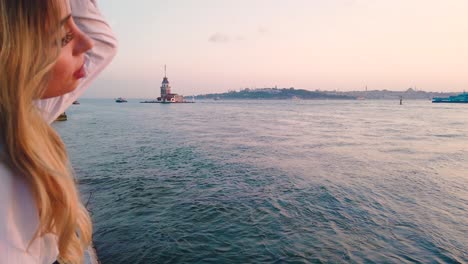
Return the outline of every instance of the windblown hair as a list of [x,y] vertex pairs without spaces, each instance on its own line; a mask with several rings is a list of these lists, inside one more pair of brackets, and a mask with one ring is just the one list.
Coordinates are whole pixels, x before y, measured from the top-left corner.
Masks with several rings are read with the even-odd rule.
[[59,258],[68,263],[82,263],[84,251],[90,243],[92,230],[90,216],[80,201],[73,174],[64,144],[53,128],[44,120],[39,109],[35,106],[34,101],[40,98],[46,90],[51,70],[57,59],[61,48],[60,41],[63,31],[61,24],[64,0],[0,0],[0,142],[4,147],[4,158],[9,166],[26,180],[36,202],[40,224],[30,244],[36,239],[48,233],[54,234],[58,237]]

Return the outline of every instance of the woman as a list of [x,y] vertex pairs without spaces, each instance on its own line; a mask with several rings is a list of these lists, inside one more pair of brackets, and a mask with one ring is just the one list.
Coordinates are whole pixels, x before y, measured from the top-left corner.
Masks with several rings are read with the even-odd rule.
[[92,80],[109,64],[116,51],[116,41],[108,25],[102,18],[94,0],[0,0],[0,263],[82,263],[85,251],[90,244],[92,231],[90,217],[80,200],[64,145],[60,138],[50,125],[52,121],[79,97],[89,85]]

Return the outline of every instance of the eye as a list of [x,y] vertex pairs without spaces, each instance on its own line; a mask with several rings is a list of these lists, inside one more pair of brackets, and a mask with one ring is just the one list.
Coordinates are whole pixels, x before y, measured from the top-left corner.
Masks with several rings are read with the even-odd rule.
[[72,31],[70,31],[66,33],[66,35],[62,38],[61,43],[62,47],[66,46],[72,39],[73,41],[74,35]]

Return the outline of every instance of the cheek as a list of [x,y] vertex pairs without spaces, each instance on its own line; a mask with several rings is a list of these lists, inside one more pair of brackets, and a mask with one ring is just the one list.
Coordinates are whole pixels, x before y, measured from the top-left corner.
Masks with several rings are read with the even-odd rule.
[[67,93],[72,91],[76,88],[76,84],[73,81],[73,63],[72,59],[62,54],[61,54],[51,71],[51,74],[47,89],[43,97],[43,98],[47,98],[59,96]]

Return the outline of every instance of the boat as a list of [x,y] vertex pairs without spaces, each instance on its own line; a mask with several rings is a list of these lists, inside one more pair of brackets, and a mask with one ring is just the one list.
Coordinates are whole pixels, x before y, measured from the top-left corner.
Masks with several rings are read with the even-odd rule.
[[67,116],[65,112],[63,112],[63,113],[59,115],[55,121],[67,121]]
[[432,99],[432,103],[468,103],[468,93],[464,92],[464,93],[458,95],[446,97],[447,98],[441,97],[435,97]]
[[124,98],[120,97],[116,99],[115,98],[115,102],[120,103],[125,103],[128,101]]
[[75,100],[72,104],[77,105],[81,104],[78,102],[80,101]]

